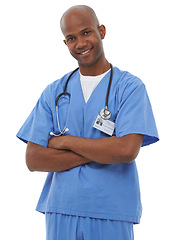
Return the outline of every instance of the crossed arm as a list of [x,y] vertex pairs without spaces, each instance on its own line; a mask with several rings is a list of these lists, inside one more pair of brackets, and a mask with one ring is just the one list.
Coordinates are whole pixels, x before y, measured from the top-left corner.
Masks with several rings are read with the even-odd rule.
[[143,135],[137,134],[131,134],[121,137],[113,137],[98,139],[90,139],[78,137],[70,136],[70,135],[58,137],[52,137],[49,141],[48,148],[46,148],[31,142],[28,142],[26,153],[26,162],[29,170],[33,171],[56,172],[64,171],[87,163],[93,161],[104,164],[130,163],[136,158],[139,152],[143,139]]

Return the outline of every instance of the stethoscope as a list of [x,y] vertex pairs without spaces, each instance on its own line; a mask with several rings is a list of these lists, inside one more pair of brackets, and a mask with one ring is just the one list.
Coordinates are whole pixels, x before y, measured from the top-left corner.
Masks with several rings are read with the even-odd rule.
[[[59,134],[55,134],[52,132],[50,132],[50,135],[55,136],[60,136],[64,134],[70,130],[65,126],[62,131],[61,129],[59,120],[58,109],[58,102],[60,98],[64,95],[68,96],[69,100],[69,104],[70,104],[70,100],[71,94],[67,92],[66,91],[68,83],[71,77],[79,68],[76,68],[69,76],[65,84],[63,92],[57,96],[55,103],[56,107],[56,111],[57,121],[58,128],[60,133]],[[111,115],[111,111],[108,108],[108,102],[110,89],[112,81],[113,72],[113,68],[112,64],[110,64],[111,70],[109,82],[107,91],[106,96],[105,104],[105,108],[104,108],[100,111],[100,115],[103,119],[107,120],[110,119]]]

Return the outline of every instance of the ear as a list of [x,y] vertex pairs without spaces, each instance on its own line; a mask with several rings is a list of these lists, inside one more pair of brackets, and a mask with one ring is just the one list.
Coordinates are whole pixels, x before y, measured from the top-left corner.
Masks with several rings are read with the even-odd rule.
[[63,41],[65,44],[66,46],[67,44],[66,40],[63,40]]
[[100,25],[98,29],[100,34],[101,39],[104,39],[106,34],[106,29],[104,25],[101,25],[101,27]]

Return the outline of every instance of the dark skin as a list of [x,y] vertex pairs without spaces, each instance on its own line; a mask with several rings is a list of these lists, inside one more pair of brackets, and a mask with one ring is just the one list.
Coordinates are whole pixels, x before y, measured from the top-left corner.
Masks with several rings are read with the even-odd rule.
[[[100,139],[92,139],[70,136],[70,135],[58,137],[52,137],[48,143],[48,148],[43,147],[34,143],[28,142],[26,153],[26,161],[28,168],[32,171],[59,172],[67,170],[93,161],[104,164],[131,163],[137,156],[143,141],[143,135],[137,134],[132,134],[121,137],[112,137]],[[82,7],[75,7],[68,10],[64,15],[61,21],[61,28],[65,38],[64,42],[67,46],[71,54],[78,62],[80,72],[84,75],[95,76],[103,73],[110,69],[110,65],[105,57],[102,41],[106,34],[106,30],[103,24],[100,27],[97,19],[93,12],[86,8]]]

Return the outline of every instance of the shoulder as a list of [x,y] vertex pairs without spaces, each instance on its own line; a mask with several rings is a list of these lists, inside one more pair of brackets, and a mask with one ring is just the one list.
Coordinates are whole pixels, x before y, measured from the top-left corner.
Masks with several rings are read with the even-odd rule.
[[130,73],[131,72],[121,70],[116,67],[114,67],[114,81],[118,89],[119,90],[124,91],[128,90],[132,90],[138,88],[138,87],[145,88],[145,85],[140,78]]
[[66,73],[65,75],[58,79],[48,84],[44,90],[43,89],[42,95],[49,96],[53,95],[54,94],[55,96],[55,93],[62,92],[64,88],[66,81],[69,76],[71,72]]
[[140,78],[134,75],[127,71],[123,71],[119,69],[116,67],[114,67],[114,86],[116,89],[116,93],[118,97],[119,100],[121,101],[125,99],[126,99],[133,94],[134,96],[139,95],[145,95],[146,91],[146,89],[145,85]]
[[124,86],[134,84],[137,86],[138,85],[144,85],[144,84],[140,78],[134,75],[127,71],[122,70],[118,69],[120,68],[114,67],[114,78],[115,78],[117,83],[122,86]]
[[54,90],[58,88],[62,88],[65,84],[65,83],[71,72],[66,73],[65,75],[49,84],[46,88],[46,89],[50,90],[48,89],[53,90]]

